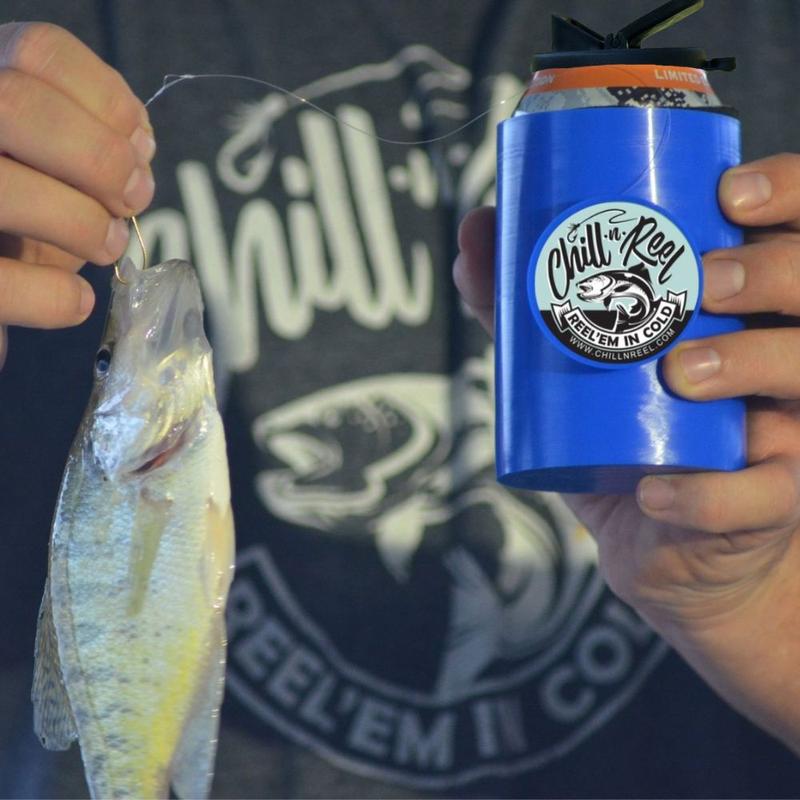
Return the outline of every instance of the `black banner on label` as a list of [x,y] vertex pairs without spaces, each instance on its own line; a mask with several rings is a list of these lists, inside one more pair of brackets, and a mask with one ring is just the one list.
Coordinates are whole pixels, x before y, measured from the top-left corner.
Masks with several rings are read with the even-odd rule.
[[652,314],[646,322],[625,332],[615,333],[594,323],[581,308],[573,307],[570,301],[552,306],[551,313],[544,312],[545,319],[550,318],[553,331],[564,344],[600,360],[617,361],[637,360],[656,353],[668,346],[683,328],[683,321],[685,313],[686,292],[678,293],[669,292],[667,298],[658,300]]

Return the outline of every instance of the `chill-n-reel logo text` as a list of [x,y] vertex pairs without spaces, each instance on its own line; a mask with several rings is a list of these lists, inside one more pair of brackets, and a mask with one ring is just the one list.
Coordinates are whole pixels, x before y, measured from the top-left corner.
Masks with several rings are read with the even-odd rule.
[[661,211],[641,203],[614,201],[591,204],[568,210],[544,235],[535,248],[529,270],[529,296],[537,321],[568,354],[583,361],[605,366],[622,366],[652,359],[674,344],[689,322],[700,298],[700,258],[683,232]]

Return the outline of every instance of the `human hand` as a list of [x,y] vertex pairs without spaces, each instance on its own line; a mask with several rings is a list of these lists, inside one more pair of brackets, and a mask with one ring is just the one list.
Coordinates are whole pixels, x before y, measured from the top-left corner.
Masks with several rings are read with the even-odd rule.
[[[750,229],[747,245],[706,254],[703,307],[714,313],[781,315],[752,318],[749,330],[681,344],[663,359],[664,377],[675,393],[699,401],[736,396],[748,396],[748,468],[732,473],[704,473],[644,478],[634,496],[572,495],[567,500],[598,541],[600,571],[614,592],[635,608],[731,704],[800,752],[800,681],[796,678],[800,654],[800,581],[800,328],[793,316],[800,315],[800,156],[783,154],[739,167],[723,175],[719,193],[720,205],[731,220]],[[464,299],[490,334],[493,316],[494,210],[483,208],[470,213],[462,223],[459,238],[461,252],[454,265],[454,279]]]
[[95,297],[89,284],[75,273],[87,261],[107,265],[121,256],[128,242],[127,218],[148,206],[155,190],[150,165],[155,149],[147,112],[120,75],[66,30],[44,23],[11,23],[0,25],[0,367],[5,353],[5,325],[14,324],[45,328],[65,327],[83,322],[93,307]]

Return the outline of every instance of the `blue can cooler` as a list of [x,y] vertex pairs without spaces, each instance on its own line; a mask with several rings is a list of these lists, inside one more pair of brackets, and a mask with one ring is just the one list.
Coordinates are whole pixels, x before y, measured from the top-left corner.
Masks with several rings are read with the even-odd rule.
[[[734,470],[745,466],[745,407],[742,399],[694,403],[672,394],[661,377],[660,358],[679,342],[741,330],[740,320],[702,311],[702,255],[710,250],[740,245],[743,233],[723,217],[716,196],[721,173],[740,162],[740,124],[733,111],[718,104],[701,69],[639,64],[625,69],[629,86],[597,85],[610,79],[607,68],[552,69],[535,74],[531,85],[548,89],[530,93],[513,117],[499,124],[496,265],[496,463],[498,480],[510,486],[547,491],[628,493],[645,474],[701,470]],[[668,85],[640,86],[648,69]],[[597,107],[597,92],[609,94],[617,104]]]

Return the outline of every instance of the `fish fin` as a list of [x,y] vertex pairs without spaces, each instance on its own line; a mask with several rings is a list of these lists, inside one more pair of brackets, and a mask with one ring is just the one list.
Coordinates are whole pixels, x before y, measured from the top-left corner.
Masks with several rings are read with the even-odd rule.
[[627,267],[627,271],[639,277],[644,279],[649,286],[651,284],[650,275],[648,268],[642,263],[640,263],[628,268]]
[[206,555],[204,567],[205,586],[209,603],[216,608],[224,608],[225,602],[233,575],[235,560],[235,545],[232,509],[229,503],[221,507],[213,499],[207,502],[207,535],[204,551]]
[[[229,498],[225,496],[222,505],[210,499],[207,509],[208,517],[205,569],[205,584],[208,601],[215,610],[209,637],[208,661],[194,697],[177,747],[170,766],[171,785],[178,797],[202,800],[208,797],[213,777],[219,722],[219,709],[223,697],[226,654],[226,641],[224,607],[233,572],[235,555],[233,521]],[[227,474],[224,482],[222,486],[227,487]]]
[[51,750],[67,750],[78,735],[70,703],[62,675],[55,628],[53,620],[49,577],[46,582],[39,613],[35,644],[33,685],[31,695],[34,708],[34,730],[44,747]]
[[223,616],[221,612],[215,619],[215,624],[211,636],[209,659],[205,680],[201,681],[194,699],[170,768],[172,788],[178,797],[187,800],[204,800],[208,797],[214,772],[214,761],[216,753],[219,721],[219,708],[222,699],[224,684],[226,642]]

